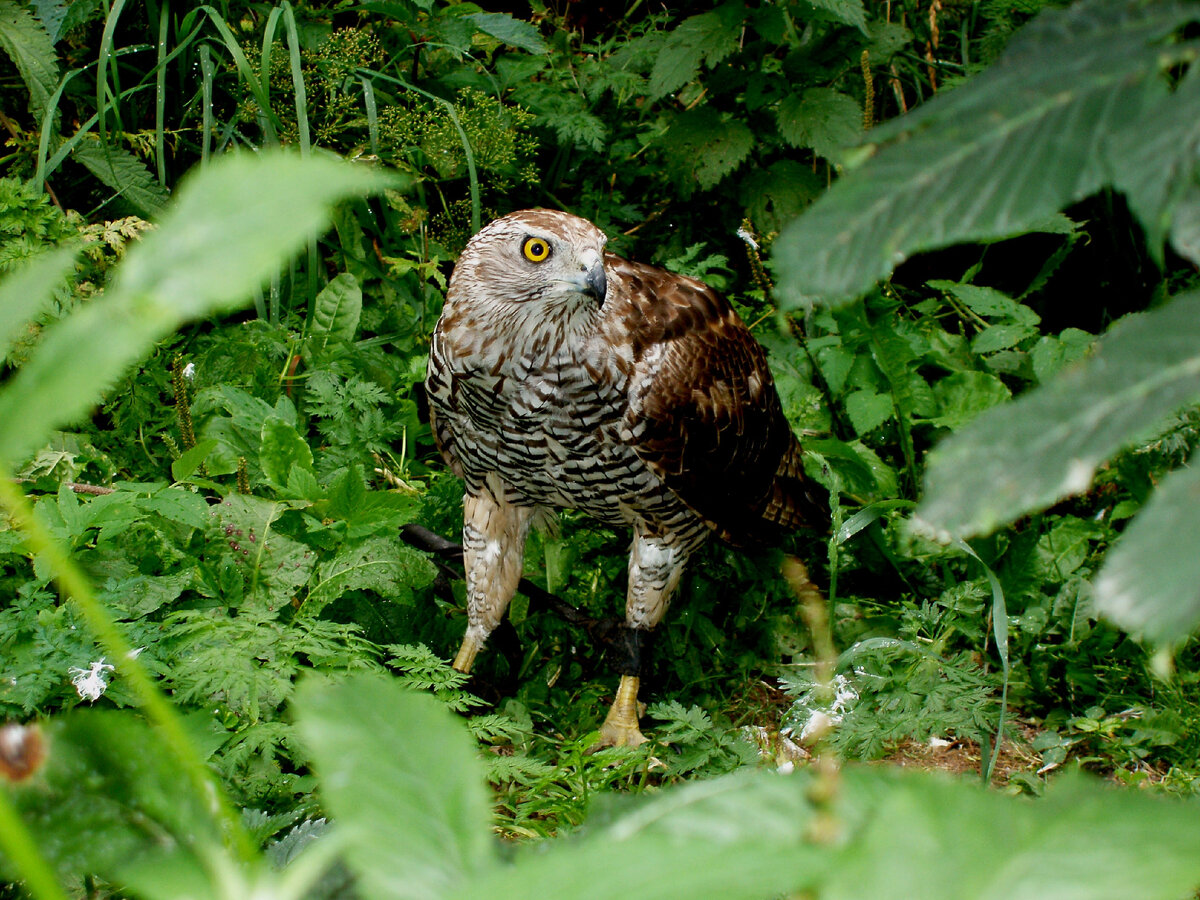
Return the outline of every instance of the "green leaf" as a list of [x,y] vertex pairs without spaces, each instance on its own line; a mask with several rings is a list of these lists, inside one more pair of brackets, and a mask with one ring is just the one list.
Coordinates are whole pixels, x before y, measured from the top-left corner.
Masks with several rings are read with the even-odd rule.
[[123,200],[137,209],[143,217],[159,217],[166,209],[169,197],[166,191],[143,162],[123,148],[103,144],[97,139],[88,138],[79,142],[72,152],[72,157],[86,167],[103,183],[118,193]]
[[[308,546],[274,529],[273,523],[288,510],[287,504],[235,493],[228,496],[210,510],[212,522],[210,540],[226,544],[230,551],[236,574],[225,575],[235,587],[241,586],[247,601],[254,600],[258,606],[272,614],[296,600],[309,580],[315,565],[314,555]],[[226,603],[234,605],[227,597]],[[249,611],[247,604],[242,611]]]
[[801,95],[793,94],[786,97],[778,104],[777,117],[780,133],[787,142],[796,148],[811,148],[819,155],[830,159],[836,158],[840,150],[858,143],[862,135],[862,110],[853,98],[831,88],[810,88]]
[[974,337],[971,342],[971,349],[974,354],[983,355],[1014,347],[1023,341],[1038,334],[1037,328],[1031,325],[1017,324],[997,324],[986,328]]
[[[702,62],[711,68],[737,49],[740,31],[724,12],[720,10],[689,17],[678,25],[670,34],[656,58],[649,77],[647,100],[653,101],[677,90],[697,77]],[[732,5],[726,4],[725,10]]]
[[59,68],[53,42],[43,26],[29,11],[11,0],[0,0],[0,46],[10,58],[19,72],[30,95],[29,107],[39,123],[45,114],[47,103],[56,90],[59,79]]
[[668,167],[683,187],[688,188],[695,182],[705,189],[712,187],[741,164],[751,152],[755,143],[754,133],[744,124],[736,119],[727,119],[711,108],[703,107],[679,114],[661,141]]
[[[302,248],[307,238],[325,223],[328,207],[339,198],[383,187],[385,177],[326,157],[232,154],[187,179],[163,224],[130,249],[106,295],[82,307],[46,330],[33,358],[0,390],[0,421],[21,421],[23,427],[0,429],[0,459],[13,463],[35,450],[53,430],[86,414],[107,388],[156,342],[189,320],[246,304],[252,293],[288,255]],[[259,198],[248,205],[247,196]]]
[[[1176,250],[1200,264],[1200,255],[1194,255],[1194,242],[1188,236],[1188,222],[1200,204],[1200,192],[1196,188],[1197,175],[1200,170],[1200,72],[1194,66],[1175,92],[1162,97],[1129,129],[1111,136],[1107,146],[1112,162],[1115,186],[1125,193],[1132,209],[1142,223],[1149,246],[1161,265],[1164,239],[1170,233]],[[1192,211],[1176,221],[1177,214],[1185,209]]]
[[388,677],[356,675],[337,683],[311,678],[300,685],[294,707],[299,732],[311,753],[325,806],[348,836],[346,862],[357,877],[357,888],[367,900],[425,899],[445,896],[483,874],[494,862],[495,849],[490,839],[490,809],[481,764],[463,724],[431,696],[415,693]]
[[812,170],[791,159],[783,159],[774,161],[768,168],[753,167],[739,181],[739,198],[757,229],[763,233],[776,232],[789,222],[825,190],[825,180],[817,176]]
[[171,466],[172,478],[176,481],[184,481],[197,472],[208,456],[217,446],[217,440],[206,440],[200,442],[185,452],[177,459],[173,461]]
[[318,570],[317,582],[304,602],[303,611],[307,616],[316,616],[328,604],[352,590],[369,590],[390,601],[402,604],[412,603],[413,591],[429,585],[436,575],[436,570],[431,562],[422,554],[392,537],[376,536],[338,553],[335,558],[321,564]]
[[1011,393],[1001,380],[993,375],[975,370],[967,370],[953,373],[935,382],[932,388],[940,410],[940,415],[930,420],[930,424],[951,428],[957,428],[974,418],[984,410],[1011,399]]
[[63,247],[31,260],[0,282],[0,363],[4,362],[7,352],[20,337],[20,329],[30,323],[53,299],[53,291],[72,270],[77,253],[77,248]]
[[454,897],[517,900],[539,896],[570,897],[574,900],[606,900],[623,895],[648,900],[673,900],[680,897],[749,900],[790,894],[825,877],[838,859],[835,851],[804,840],[813,820],[813,809],[804,792],[811,780],[759,774],[739,774],[672,788],[648,802],[644,799],[605,827],[591,828],[584,840],[561,840],[546,848],[521,847],[514,864],[467,885]]
[[1160,644],[1179,644],[1200,625],[1200,555],[1196,551],[1196,536],[1200,531],[1200,459],[1193,457],[1189,466],[1170,473],[1159,484],[1148,502],[1124,532],[1120,540],[1107,557],[1095,584],[1094,598],[1099,611],[1126,630]]
[[1030,357],[1035,375],[1039,383],[1044,383],[1065,366],[1081,359],[1090,351],[1096,339],[1093,334],[1074,328],[1067,328],[1058,337],[1047,335],[1041,337],[1030,350]]
[[[51,752],[40,776],[12,790],[11,797],[37,836],[40,849],[54,864],[64,882],[75,883],[84,874],[99,874],[113,882],[122,882],[150,860],[160,859],[191,873],[200,869],[199,859],[221,844],[208,803],[192,789],[193,780],[185,774],[157,735],[139,716],[124,712],[81,710],[46,724]],[[120,677],[120,665],[105,676],[111,680]]]
[[347,342],[354,339],[362,310],[362,290],[354,275],[344,271],[333,279],[317,294],[309,333],[322,336],[317,349],[323,349],[330,339]]
[[870,389],[864,388],[855,391],[848,395],[845,401],[846,411],[857,434],[861,436],[879,426],[894,414],[893,397],[889,394],[882,394]]
[[465,17],[481,31],[509,45],[533,54],[545,54],[549,52],[549,47],[543,39],[534,24],[518,19],[507,13],[477,12]]
[[1003,59],[957,90],[945,92],[908,114],[869,132],[870,152],[859,169],[845,176],[781,235],[772,248],[781,298],[790,305],[808,304],[814,297],[835,300],[858,296],[914,252],[965,241],[1001,238],[1024,233],[1066,205],[1091,194],[1113,180],[1103,138],[1138,130],[1141,114],[1167,91],[1159,75],[1183,49],[1163,42],[1169,34],[1200,16],[1196,4],[1123,2],[1083,2],[1064,10],[1045,10],[1013,39]]
[[1087,488],[1097,467],[1110,456],[1162,422],[1168,414],[1200,398],[1200,292],[1191,292],[1155,311],[1122,319],[1099,341],[1091,357],[1014,402],[990,411],[938,446],[929,456],[924,499],[917,511],[920,522],[940,538],[986,534],[1006,522]]
[[927,282],[931,288],[946,291],[981,317],[990,318],[1007,318],[1023,324],[1036,325],[1041,319],[1032,308],[1011,298],[1002,292],[988,287],[941,280]]
[[808,4],[815,9],[827,13],[837,21],[856,27],[864,34],[868,34],[865,9],[861,0],[807,0]]
[[293,425],[279,417],[272,415],[265,419],[262,426],[259,453],[259,461],[266,479],[277,488],[286,487],[293,466],[313,473],[313,456],[308,444]]
[[887,900],[918,897],[928,900],[1023,898],[1087,898],[1091,900],[1168,900],[1189,895],[1200,883],[1200,858],[1192,850],[1200,838],[1200,821],[1194,804],[1175,802],[1138,791],[1113,789],[1078,777],[1060,779],[1035,803],[990,792],[959,780],[928,774],[911,777],[876,770],[845,772],[849,793],[865,804],[856,817],[861,824],[819,894],[822,900]]

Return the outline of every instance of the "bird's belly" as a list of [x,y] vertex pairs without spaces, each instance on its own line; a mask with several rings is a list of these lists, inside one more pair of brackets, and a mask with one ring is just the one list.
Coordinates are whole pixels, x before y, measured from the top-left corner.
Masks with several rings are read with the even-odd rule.
[[510,490],[509,500],[518,504],[578,509],[608,524],[630,524],[639,518],[674,527],[695,516],[618,435],[626,399],[617,387],[580,381],[576,384],[557,373],[553,380],[531,376],[516,384],[458,384],[453,400],[437,410],[442,425],[452,436],[455,456],[469,485],[478,490],[494,472]]

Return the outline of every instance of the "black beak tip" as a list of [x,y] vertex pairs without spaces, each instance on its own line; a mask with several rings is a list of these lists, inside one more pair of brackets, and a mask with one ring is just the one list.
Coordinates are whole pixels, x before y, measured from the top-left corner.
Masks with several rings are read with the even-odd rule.
[[607,281],[602,262],[599,263],[587,271],[585,293],[594,298],[598,302],[602,304],[606,298],[607,288]]

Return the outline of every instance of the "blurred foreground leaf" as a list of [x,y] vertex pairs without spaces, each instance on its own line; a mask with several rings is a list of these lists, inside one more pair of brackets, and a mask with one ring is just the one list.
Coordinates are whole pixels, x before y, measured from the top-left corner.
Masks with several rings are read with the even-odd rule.
[[[856,297],[914,253],[959,242],[998,239],[1037,230],[1056,212],[1114,182],[1136,190],[1135,210],[1161,237],[1164,219],[1179,201],[1182,189],[1192,183],[1198,163],[1188,105],[1172,101],[1167,74],[1172,65],[1190,58],[1189,43],[1169,41],[1167,36],[1200,18],[1200,4],[1167,0],[1094,0],[1044,12],[1014,37],[1001,60],[960,88],[941,93],[909,114],[868,132],[870,156],[782,232],[773,249],[781,299],[792,305]],[[1191,151],[1185,163],[1160,169],[1146,162],[1145,125],[1169,116],[1186,142],[1183,148],[1169,136],[1171,162]],[[1168,151],[1155,150],[1156,158],[1168,159]]]
[[1091,357],[1061,372],[1054,380],[1012,402],[986,412],[930,452],[923,499],[916,512],[918,528],[941,540],[985,534],[1020,516],[1087,489],[1098,466],[1122,448],[1159,425],[1171,412],[1200,399],[1200,292],[1191,292],[1154,311],[1125,318],[1098,342]]
[[0,428],[0,461],[13,465],[41,445],[52,430],[84,415],[120,376],[156,342],[190,320],[242,306],[280,264],[326,223],[329,207],[342,198],[381,188],[388,182],[383,175],[330,158],[269,154],[233,154],[188,177],[160,226],[131,248],[108,292],[48,329],[33,357],[0,392],[0,422],[19,422],[21,426]]
[[1200,532],[1200,461],[1193,457],[1190,467],[1171,472],[1158,486],[1147,504],[1125,531],[1119,542],[1109,554],[1095,583],[1095,599],[1098,610],[1129,631],[1159,643],[1176,643],[1200,626],[1200,555],[1197,551],[1197,536]]
[[359,878],[359,888],[367,899],[443,897],[490,865],[495,851],[490,838],[490,815],[482,767],[466,730],[447,708],[429,696],[414,693],[398,681],[386,677],[361,675],[336,683],[312,679],[301,685],[295,704],[298,727],[313,756],[323,799],[341,829],[348,830],[346,858]]

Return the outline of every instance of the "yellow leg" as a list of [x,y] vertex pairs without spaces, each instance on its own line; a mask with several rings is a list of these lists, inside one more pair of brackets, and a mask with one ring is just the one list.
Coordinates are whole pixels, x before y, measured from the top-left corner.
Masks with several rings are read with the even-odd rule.
[[614,701],[600,730],[600,746],[638,746],[648,739],[640,732],[639,725],[640,712],[637,699],[640,680],[637,676],[622,675]]
[[482,641],[479,640],[468,630],[457,654],[452,664],[454,669],[465,674],[470,673],[475,658],[482,645]]

